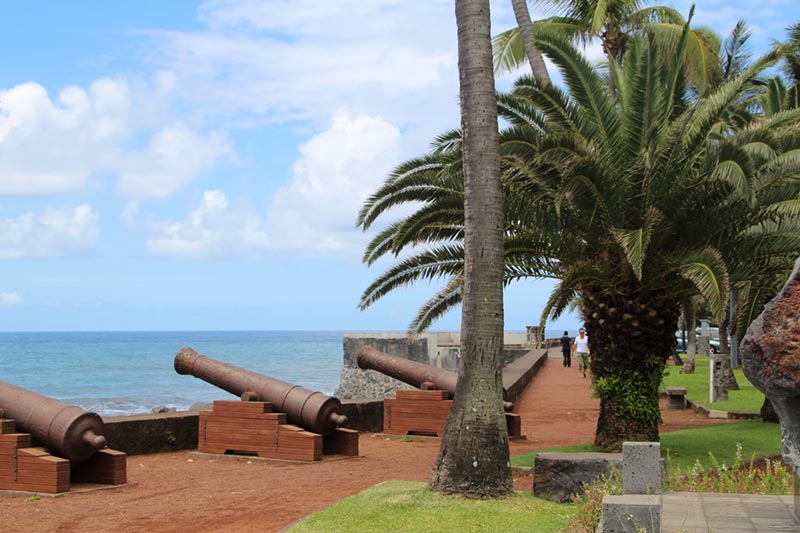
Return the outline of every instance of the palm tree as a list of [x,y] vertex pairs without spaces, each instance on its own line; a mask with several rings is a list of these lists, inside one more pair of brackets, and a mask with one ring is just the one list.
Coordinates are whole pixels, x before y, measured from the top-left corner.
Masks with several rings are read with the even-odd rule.
[[[665,60],[674,53],[686,22],[682,15],[674,9],[666,6],[645,6],[642,0],[547,0],[541,3],[547,8],[553,9],[558,15],[533,23],[537,33],[545,32],[576,40],[584,44],[594,39],[599,39],[607,59],[608,74],[607,79],[611,94],[615,95],[616,76],[630,36],[645,33],[658,40]],[[719,45],[708,30],[699,29],[689,32],[685,45],[688,61],[686,66],[695,85],[703,87],[717,76],[716,51]],[[518,67],[524,60],[523,51],[527,52],[529,45],[521,46],[524,37],[521,31],[522,25],[518,17],[518,26],[495,36],[493,43],[495,50],[495,68],[499,71],[509,71]]]
[[[570,93],[531,77],[519,79],[512,93],[498,97],[499,110],[510,126],[501,133],[500,142],[505,193],[505,282],[522,277],[551,277],[561,280],[546,305],[542,319],[560,314],[577,294],[581,299],[592,351],[593,384],[602,402],[595,443],[603,449],[617,449],[623,440],[656,440],[658,436],[658,390],[666,359],[673,348],[680,301],[701,293],[718,320],[723,316],[733,270],[744,280],[744,268],[731,268],[720,250],[754,256],[751,270],[775,260],[774,255],[800,252],[800,211],[788,208],[798,197],[798,111],[754,120],[738,129],[726,121],[757,74],[776,61],[773,53],[698,100],[689,89],[681,61],[666,62],[648,37],[630,38],[616,98],[609,96],[603,77],[571,46],[554,37],[540,36],[536,45],[560,67]],[[426,202],[416,212],[401,219],[371,243],[367,256],[371,259],[416,247],[412,256],[400,261],[363,295],[363,306],[399,286],[426,278],[445,276],[447,286],[427,303],[417,325],[459,302],[464,268],[459,259],[460,219],[447,204],[459,195],[460,137],[456,131],[439,139],[432,154],[403,166],[365,205],[359,221],[367,228],[379,215],[406,198]]]
[[509,443],[502,403],[501,374],[504,324],[502,284],[503,264],[503,196],[500,180],[500,165],[497,116],[491,50],[489,0],[456,0],[456,14],[458,33],[460,96],[463,135],[464,231],[464,265],[460,364],[454,400],[447,420],[437,460],[430,478],[431,490],[483,498],[505,496],[514,491],[509,459]]
[[531,20],[527,5],[527,0],[512,0],[512,5],[517,24],[518,34],[521,38],[526,56],[530,65],[532,74],[537,77],[548,83],[551,82],[542,54],[535,46],[534,42],[535,38],[534,26]]

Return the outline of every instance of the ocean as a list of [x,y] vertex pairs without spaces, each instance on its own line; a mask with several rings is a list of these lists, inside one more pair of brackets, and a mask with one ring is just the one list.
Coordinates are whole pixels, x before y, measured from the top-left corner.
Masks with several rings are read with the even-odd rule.
[[[184,410],[196,402],[210,402],[216,399],[235,399],[232,395],[195,377],[176,374],[173,365],[175,354],[183,347],[191,347],[201,354],[221,361],[330,395],[338,386],[343,364],[343,331],[175,331],[166,332],[0,332],[0,380],[16,385],[105,416],[149,413],[153,407],[162,406]],[[563,332],[547,329],[547,338],[558,338]]]
[[234,399],[233,395],[193,377],[177,374],[173,367],[174,355],[182,348],[188,346],[209,357],[330,395],[338,387],[343,361],[342,332],[328,331],[182,332],[40,332],[0,333],[0,380],[19,386],[105,416],[149,413],[154,406],[165,406],[183,410],[196,402],[208,402],[218,399]]

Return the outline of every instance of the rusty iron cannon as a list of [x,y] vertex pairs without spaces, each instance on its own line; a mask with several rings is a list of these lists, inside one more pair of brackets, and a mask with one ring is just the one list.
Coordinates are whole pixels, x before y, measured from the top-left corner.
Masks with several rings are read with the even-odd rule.
[[174,362],[175,371],[183,375],[192,375],[229,392],[245,400],[270,402],[276,411],[285,413],[289,421],[306,429],[327,436],[334,432],[338,426],[343,426],[347,421],[347,417],[341,414],[341,402],[336,398],[273,378],[203,356],[188,346],[177,353]]
[[3,416],[14,420],[19,426],[46,446],[54,449],[66,458],[75,461],[85,461],[97,451],[106,447],[106,438],[102,435],[104,426],[100,416],[26,389],[0,381],[0,412]]
[[[370,346],[364,346],[356,353],[356,361],[359,368],[375,370],[390,377],[421,389],[439,389],[447,392],[451,399],[455,393],[458,374],[450,371],[384,353]],[[514,406],[511,402],[505,401],[503,407],[506,412],[512,411]]]

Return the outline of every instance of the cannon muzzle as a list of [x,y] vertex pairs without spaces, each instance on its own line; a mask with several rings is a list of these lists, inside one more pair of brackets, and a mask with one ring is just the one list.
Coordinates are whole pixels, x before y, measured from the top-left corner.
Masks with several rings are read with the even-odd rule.
[[244,399],[271,402],[276,411],[284,412],[290,422],[322,435],[329,435],[339,426],[345,425],[348,419],[342,413],[341,402],[336,398],[273,378],[253,372],[206,357],[187,347],[179,351],[175,356],[174,367],[179,374],[194,376]]
[[[364,346],[356,353],[356,361],[359,368],[375,370],[393,378],[418,388],[423,388],[423,384],[433,385],[437,389],[447,391],[451,399],[456,391],[458,374],[453,372],[421,363],[383,353],[370,346]],[[506,412],[513,411],[514,404],[504,400],[503,407]]]
[[82,461],[88,459],[98,450],[106,447],[106,439],[102,435],[104,426],[101,417],[96,414],[5,382],[0,382],[0,411],[6,417],[14,419],[19,428],[29,433],[44,445],[54,449],[66,458],[75,461]]

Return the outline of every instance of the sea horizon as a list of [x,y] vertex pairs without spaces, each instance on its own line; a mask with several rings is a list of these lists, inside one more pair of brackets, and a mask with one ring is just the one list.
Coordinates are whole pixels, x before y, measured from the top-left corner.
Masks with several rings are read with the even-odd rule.
[[[184,347],[191,347],[201,354],[245,369],[330,395],[338,388],[343,364],[343,344],[345,330],[99,330],[95,331],[0,331],[0,380],[13,384],[105,416],[142,414],[161,407],[184,410],[196,403],[235,398],[228,393],[195,377],[176,374],[173,364],[175,354]],[[548,336],[560,336],[563,331],[547,330]]]

